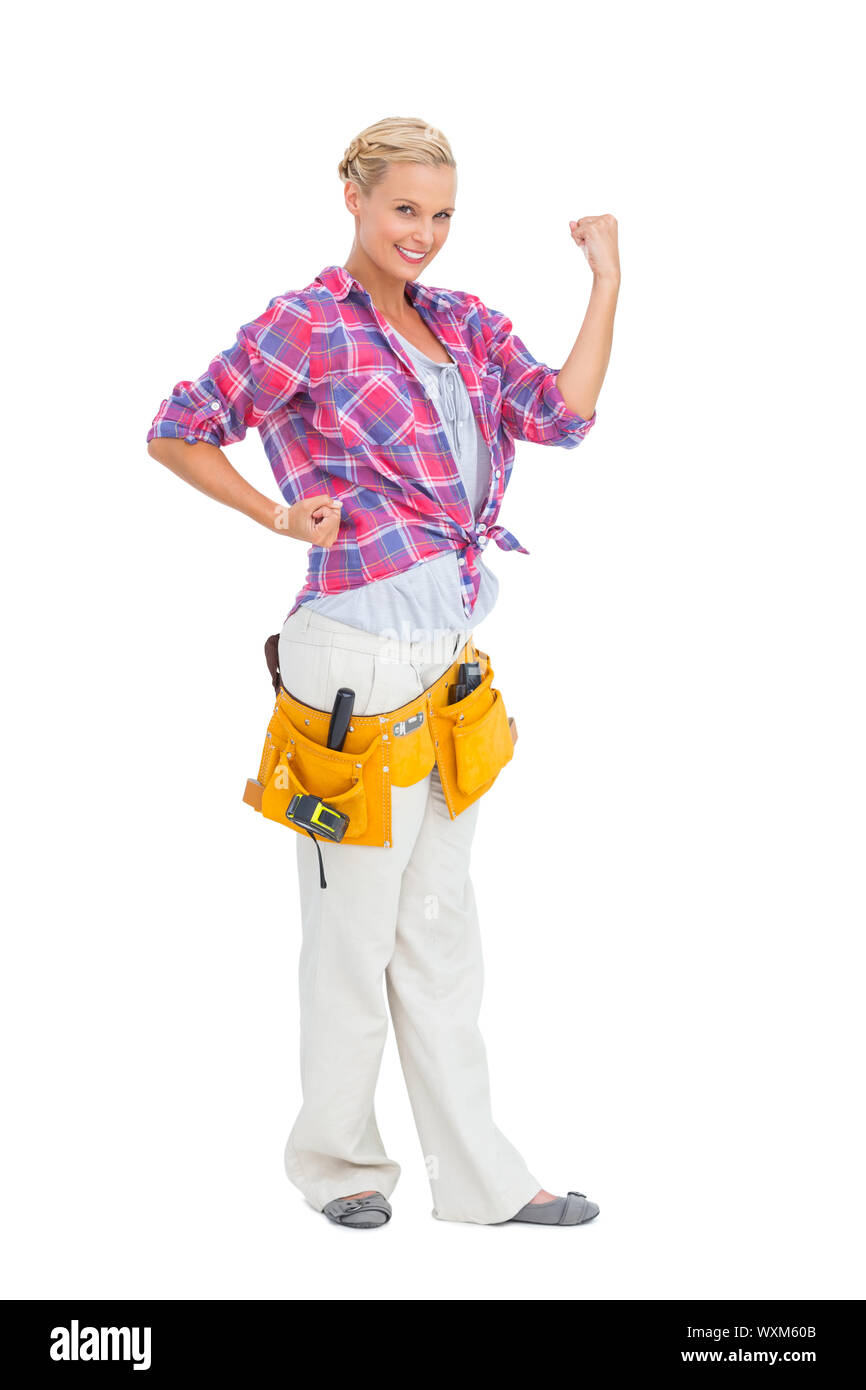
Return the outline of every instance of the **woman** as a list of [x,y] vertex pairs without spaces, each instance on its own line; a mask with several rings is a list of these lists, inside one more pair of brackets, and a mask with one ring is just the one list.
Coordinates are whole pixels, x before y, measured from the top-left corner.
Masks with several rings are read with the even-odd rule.
[[[498,583],[481,556],[487,542],[528,552],[496,521],[513,463],[515,439],[575,448],[595,422],[595,404],[607,367],[620,277],[615,218],[586,216],[569,225],[594,274],[584,326],[559,373],[532,358],[507,318],[469,293],[432,288],[418,282],[447,239],[456,199],[455,161],[445,136],[419,119],[387,118],[366,129],[350,144],[338,168],[355,235],[346,263],[328,266],[303,289],[276,296],[195,382],[182,381],[162,404],[147,437],[150,453],[189,483],[261,524],[309,544],[308,572],[279,637],[279,676],[293,698],[328,712],[341,686],[353,690],[355,715],[392,711],[423,693],[450,668],[496,600]],[[452,816],[436,765],[422,780],[391,788],[391,840],[378,845],[335,843],[298,832],[296,846],[303,925],[300,973],[302,1107],[285,1146],[286,1173],[314,1207],[339,1224],[371,1229],[388,1221],[400,1166],[386,1154],[375,1119],[374,1094],[387,1028],[383,982],[439,1220],[581,1225],[600,1210],[582,1193],[555,1194],[544,1189],[492,1119],[485,1049],[478,1024],[483,962],[469,865],[480,800]],[[286,505],[276,505],[240,477],[220,450],[257,426]]]

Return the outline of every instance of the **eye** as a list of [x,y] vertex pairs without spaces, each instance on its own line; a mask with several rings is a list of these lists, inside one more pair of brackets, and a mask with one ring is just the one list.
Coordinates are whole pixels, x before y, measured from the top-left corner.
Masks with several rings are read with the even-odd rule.
[[[397,211],[407,211],[412,212],[411,205],[398,205]],[[435,215],[438,217],[443,217],[447,220],[450,220],[452,214],[444,211]]]

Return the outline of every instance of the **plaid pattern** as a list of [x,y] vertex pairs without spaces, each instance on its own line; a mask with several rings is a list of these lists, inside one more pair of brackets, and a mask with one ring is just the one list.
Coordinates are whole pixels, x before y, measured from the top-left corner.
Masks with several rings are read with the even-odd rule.
[[479,516],[474,516],[438,412],[427,395],[398,336],[374,306],[366,290],[340,265],[329,265],[306,288],[276,296],[258,318],[242,326],[233,345],[216,355],[200,378],[179,382],[156,414],[146,438],[174,437],[224,446],[242,439],[250,426],[258,429],[276,481],[286,502],[323,493],[342,499],[341,527],[332,548],[309,546],[307,578],[289,613],[310,596],[340,592],[404,571],[422,558],[458,549],[468,629],[480,582],[476,556],[491,539],[504,549],[530,553],[497,520],[513,465],[516,440],[576,448],[596,421],[570,412],[556,385],[557,371],[533,358],[505,315],[486,306],[473,294],[405,282],[411,303],[458,364],[491,456],[490,488]]

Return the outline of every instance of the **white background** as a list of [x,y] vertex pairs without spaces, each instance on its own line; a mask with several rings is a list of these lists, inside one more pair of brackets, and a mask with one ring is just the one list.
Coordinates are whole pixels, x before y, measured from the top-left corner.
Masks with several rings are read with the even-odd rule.
[[[176,2],[170,6],[48,5],[14,19],[4,104],[15,198],[7,215],[4,521],[6,895],[3,962],[3,1291],[6,1297],[429,1299],[863,1298],[863,1283],[864,581],[862,78],[852,4],[548,4],[536,11],[453,4],[373,10]],[[403,1167],[389,1226],[349,1235],[312,1210],[283,1173],[282,1148],[299,1105],[295,838],[242,805],[273,704],[262,644],[281,624],[305,575],[306,549],[197,494],[146,454],[145,435],[163,396],[197,374],[272,297],[347,259],[353,233],[336,167],[353,134],[385,115],[420,115],[446,132],[458,162],[457,215],[426,283],[470,290],[507,315],[536,358],[558,368],[579,332],[592,280],[568,219],[611,211],[619,220],[622,278],[611,361],[591,436],[574,452],[521,444],[501,518],[532,554],[486,553],[502,584],[498,608],[476,631],[521,734],[514,760],[484,803],[472,862],[487,962],[483,1016],[497,1121],[548,1188],[588,1192],[602,1213],[585,1228],[488,1227],[438,1222],[390,1031],[376,1109],[388,1151]],[[259,489],[279,496],[254,430],[228,457]]]

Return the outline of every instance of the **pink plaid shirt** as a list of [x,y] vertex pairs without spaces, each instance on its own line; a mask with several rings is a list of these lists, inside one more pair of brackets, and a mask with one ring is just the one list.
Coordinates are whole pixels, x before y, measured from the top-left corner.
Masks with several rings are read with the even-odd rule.
[[575,448],[595,422],[570,411],[556,385],[557,370],[535,360],[504,316],[470,293],[405,282],[409,301],[458,364],[491,457],[489,491],[478,515],[474,515],[440,418],[397,334],[374,306],[367,291],[341,265],[329,265],[304,289],[275,296],[263,314],[240,328],[235,343],[216,355],[200,378],[179,382],[156,414],[146,438],[175,437],[223,446],[241,440],[251,425],[258,429],[278,486],[287,503],[326,492],[342,501],[340,530],[332,547],[309,546],[307,577],[289,613],[312,595],[337,593],[404,571],[420,560],[455,548],[460,554],[464,607],[469,627],[479,585],[476,555],[492,539],[503,549],[530,553],[497,521],[514,460],[516,440]]

